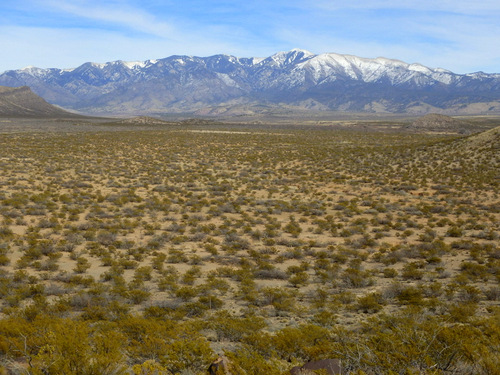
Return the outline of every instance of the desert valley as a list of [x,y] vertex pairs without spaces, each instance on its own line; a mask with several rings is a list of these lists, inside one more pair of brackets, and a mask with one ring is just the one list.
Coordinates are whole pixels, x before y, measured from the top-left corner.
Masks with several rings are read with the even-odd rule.
[[[463,106],[462,116],[445,116],[453,110],[410,98],[398,107],[394,101],[401,87],[388,98],[372,92],[368,102],[350,105],[365,111],[341,112],[332,100],[313,111],[325,93],[310,87],[285,105],[237,101],[235,86],[220,74],[212,76],[234,89],[232,96],[200,109],[191,96],[171,116],[89,117],[53,106],[26,87],[0,88],[0,374],[205,374],[213,360],[223,354],[230,364],[219,373],[284,375],[307,362],[331,358],[340,359],[343,374],[498,374],[500,345],[500,122],[497,99],[493,94]],[[99,116],[122,106],[106,95],[83,103]],[[159,108],[157,96],[140,102],[122,91],[127,103],[151,116]],[[55,95],[38,74],[38,89]],[[61,88],[57,97],[80,103]],[[487,77],[491,88],[498,76]],[[189,107],[191,118],[179,112]]]

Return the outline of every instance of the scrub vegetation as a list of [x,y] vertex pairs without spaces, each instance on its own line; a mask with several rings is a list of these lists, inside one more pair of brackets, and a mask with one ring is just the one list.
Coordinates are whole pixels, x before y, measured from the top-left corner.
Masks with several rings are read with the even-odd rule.
[[352,374],[497,374],[500,367],[500,198],[500,155],[498,130],[468,137],[390,132],[279,128],[273,130],[210,127],[199,128],[172,127],[167,129],[54,133],[21,132],[0,135],[0,373],[29,374],[202,374],[219,353],[230,357],[235,374],[287,374],[291,367],[316,359],[338,357]]

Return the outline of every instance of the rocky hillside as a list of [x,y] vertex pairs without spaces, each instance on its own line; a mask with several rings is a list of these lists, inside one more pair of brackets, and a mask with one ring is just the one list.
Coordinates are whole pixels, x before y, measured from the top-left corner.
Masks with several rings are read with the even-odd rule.
[[29,87],[24,86],[15,88],[0,86],[0,117],[74,117],[78,115],[65,111],[47,102],[39,96],[33,93]]
[[476,148],[480,150],[487,149],[495,150],[496,152],[500,151],[500,127],[496,127],[487,131],[476,134],[469,137],[462,142],[469,148]]
[[474,131],[474,127],[470,124],[465,121],[448,116],[434,113],[420,117],[410,124],[407,128],[416,131],[433,132],[456,133],[466,134],[470,133]]

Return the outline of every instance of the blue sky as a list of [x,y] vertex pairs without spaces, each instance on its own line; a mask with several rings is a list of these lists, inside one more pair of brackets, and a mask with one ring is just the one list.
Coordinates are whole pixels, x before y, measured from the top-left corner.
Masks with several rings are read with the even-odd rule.
[[467,1],[461,0],[421,0],[417,1],[393,0],[231,0],[163,0],[0,0],[0,72],[28,66],[66,68],[76,67],[85,62],[132,61],[163,58],[174,54],[204,56],[224,53],[242,57],[266,57],[277,52],[300,48],[317,54],[331,52],[374,58],[380,56],[402,60],[409,63],[417,62],[433,68],[441,67],[460,74],[480,71],[500,73],[500,0]]

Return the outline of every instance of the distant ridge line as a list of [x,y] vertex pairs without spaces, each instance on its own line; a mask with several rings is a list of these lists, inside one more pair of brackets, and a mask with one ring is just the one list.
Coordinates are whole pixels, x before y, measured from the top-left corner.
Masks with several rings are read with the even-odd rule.
[[223,54],[206,57],[176,55],[161,59],[135,62],[116,61],[105,63],[86,63],[74,69],[43,69],[32,67],[0,73],[0,86],[27,86],[50,103],[73,110],[94,115],[154,115],[172,113],[188,113],[219,116],[258,113],[262,110],[285,108],[314,111],[329,111],[423,115],[429,113],[439,113],[448,115],[489,114],[500,114],[500,74],[473,73],[460,75],[441,68],[431,68],[418,64],[380,57],[372,59],[334,53],[314,54],[304,50],[296,49],[286,52],[279,52],[266,58],[241,58]]

